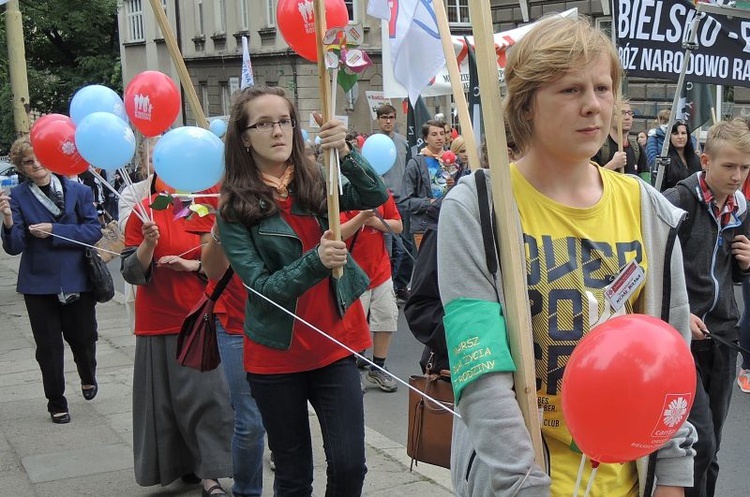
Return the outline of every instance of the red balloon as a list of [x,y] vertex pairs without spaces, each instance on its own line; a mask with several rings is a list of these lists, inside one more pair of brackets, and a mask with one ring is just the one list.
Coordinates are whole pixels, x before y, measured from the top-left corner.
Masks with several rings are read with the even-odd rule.
[[53,114],[47,114],[42,116],[35,121],[31,129],[30,134],[30,140],[34,142],[39,130],[45,127],[49,123],[55,121],[68,121],[72,122],[71,118],[65,115],[61,114],[51,113]]
[[170,77],[158,71],[144,71],[135,76],[127,86],[124,93],[125,109],[133,125],[146,137],[151,137],[161,134],[171,126],[177,118],[180,107],[180,95],[177,86]]
[[674,435],[686,420],[694,400],[696,384],[696,370],[688,344],[682,336],[668,324],[650,316],[631,314],[613,318],[591,330],[576,346],[565,369],[562,385],[562,405],[564,417],[573,439],[582,452],[596,462],[617,463],[632,461],[656,451]]
[[361,149],[363,146],[365,142],[365,140],[364,136],[360,135],[357,135],[356,140],[359,148]]
[[[297,54],[306,59],[313,62],[317,62],[317,51],[313,2],[309,0],[280,0],[277,7],[277,24],[284,40]],[[325,0],[326,24],[327,29],[346,26],[349,21],[347,9],[343,0]]]
[[75,144],[75,125],[69,117],[58,114],[50,114],[41,118],[35,122],[30,134],[30,139],[34,153],[39,162],[52,172],[67,176],[81,173],[88,169],[89,165],[80,155]]

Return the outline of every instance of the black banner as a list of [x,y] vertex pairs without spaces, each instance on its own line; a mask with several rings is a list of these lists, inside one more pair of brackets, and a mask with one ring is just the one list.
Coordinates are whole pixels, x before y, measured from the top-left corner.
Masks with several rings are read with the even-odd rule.
[[[697,13],[693,2],[685,0],[612,0],[612,11],[619,55],[624,69],[629,76],[656,78],[677,81],[684,60],[685,48],[681,45],[689,36],[689,30]],[[686,77],[689,81],[716,84],[750,86],[750,20],[707,13],[698,28],[697,46],[687,61]]]

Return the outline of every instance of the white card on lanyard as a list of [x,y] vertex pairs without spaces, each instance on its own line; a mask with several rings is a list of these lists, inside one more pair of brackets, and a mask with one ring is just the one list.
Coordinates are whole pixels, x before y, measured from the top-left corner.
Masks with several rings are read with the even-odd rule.
[[604,295],[607,300],[615,312],[619,311],[633,294],[645,283],[645,274],[643,269],[634,259],[619,272],[613,282],[604,289]]

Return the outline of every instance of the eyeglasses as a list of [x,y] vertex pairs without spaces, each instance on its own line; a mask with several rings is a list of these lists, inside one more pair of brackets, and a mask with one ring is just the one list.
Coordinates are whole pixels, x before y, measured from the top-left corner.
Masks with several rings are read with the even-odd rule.
[[274,128],[277,124],[281,129],[283,131],[288,131],[292,129],[296,126],[295,120],[291,119],[282,119],[278,121],[261,121],[257,123],[250,125],[245,128],[247,130],[252,130],[257,133],[270,133]]
[[634,116],[634,112],[632,110],[630,111],[622,110],[621,113],[623,116]]
[[391,115],[381,115],[383,116],[379,116],[378,119],[383,120],[390,121],[395,120],[395,116]]

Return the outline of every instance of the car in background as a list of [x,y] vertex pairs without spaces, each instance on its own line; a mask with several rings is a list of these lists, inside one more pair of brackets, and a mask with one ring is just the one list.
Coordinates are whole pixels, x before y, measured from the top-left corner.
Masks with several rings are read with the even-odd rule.
[[23,178],[12,164],[6,161],[0,160],[0,184],[4,187],[14,186],[20,183],[23,179]]

